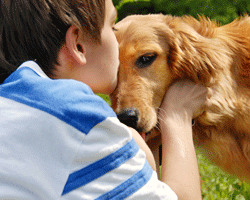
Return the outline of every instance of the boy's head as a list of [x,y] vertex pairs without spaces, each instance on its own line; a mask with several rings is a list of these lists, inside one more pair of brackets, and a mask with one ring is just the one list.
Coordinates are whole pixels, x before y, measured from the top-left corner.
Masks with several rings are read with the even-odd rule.
[[47,75],[52,76],[56,65],[58,64],[57,55],[65,41],[66,34],[69,27],[73,25],[79,28],[83,32],[90,37],[93,42],[97,43],[101,43],[101,31],[104,25],[105,7],[106,0],[6,0],[1,0],[0,9],[0,85],[7,76],[11,73],[23,62],[29,60],[35,60],[37,62]]
[[57,65],[53,78],[74,79],[82,82],[90,86],[91,89],[96,93],[100,93],[109,94],[113,92],[117,84],[117,75],[119,63],[119,59],[118,58],[119,54],[118,43],[114,31],[116,30],[114,27],[117,14],[116,10],[111,0],[105,0],[105,15],[103,27],[100,34],[100,43],[93,42],[92,36],[83,32],[77,27],[73,25],[67,30],[66,34],[65,41],[58,54],[58,61],[59,65]]

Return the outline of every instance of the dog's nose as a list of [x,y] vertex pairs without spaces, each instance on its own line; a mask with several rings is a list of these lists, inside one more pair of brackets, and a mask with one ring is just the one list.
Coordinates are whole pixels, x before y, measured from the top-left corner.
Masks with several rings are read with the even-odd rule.
[[123,123],[130,127],[133,127],[131,128],[137,129],[138,117],[138,113],[137,109],[133,108],[129,108],[131,109],[126,109],[122,111],[122,112],[117,115],[119,120]]

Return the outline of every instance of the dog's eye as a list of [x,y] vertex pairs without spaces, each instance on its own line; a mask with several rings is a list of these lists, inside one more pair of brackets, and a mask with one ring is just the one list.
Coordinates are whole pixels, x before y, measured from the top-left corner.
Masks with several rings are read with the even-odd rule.
[[148,53],[150,54],[146,54],[138,58],[136,62],[137,67],[142,68],[148,67],[150,65],[154,62],[157,57],[157,55],[152,53]]

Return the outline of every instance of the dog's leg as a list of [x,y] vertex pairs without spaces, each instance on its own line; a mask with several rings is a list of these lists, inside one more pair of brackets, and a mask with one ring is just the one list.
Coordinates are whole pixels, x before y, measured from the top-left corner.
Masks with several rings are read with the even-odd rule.
[[159,151],[160,147],[159,149],[161,142],[161,136],[159,135],[156,137],[155,137],[152,139],[148,141],[147,142],[148,145],[152,152],[155,159],[157,172],[159,179],[160,177],[160,168],[159,170],[160,164],[160,156]]
[[[206,141],[201,147],[204,153],[209,157],[211,161],[220,167],[225,171],[229,173],[234,176],[236,176],[247,181],[249,184],[250,182],[250,170],[249,161],[247,158],[248,155],[244,155],[244,153],[248,151],[243,152],[245,149],[241,149],[239,144],[232,136],[228,134],[224,134],[220,132],[221,133],[214,133],[210,141]],[[243,139],[241,143],[242,143],[243,148],[245,143],[249,143],[250,142]]]

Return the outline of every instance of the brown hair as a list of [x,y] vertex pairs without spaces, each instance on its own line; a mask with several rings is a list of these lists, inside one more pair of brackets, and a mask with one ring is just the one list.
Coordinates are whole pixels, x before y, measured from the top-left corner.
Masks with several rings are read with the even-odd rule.
[[57,64],[57,55],[65,39],[66,33],[68,29],[71,25],[75,25],[92,37],[94,42],[100,43],[100,32],[104,25],[105,7],[105,0],[7,0],[1,0],[0,7],[0,84],[23,62],[29,60],[36,60],[45,73],[49,76],[53,75],[54,66]]

